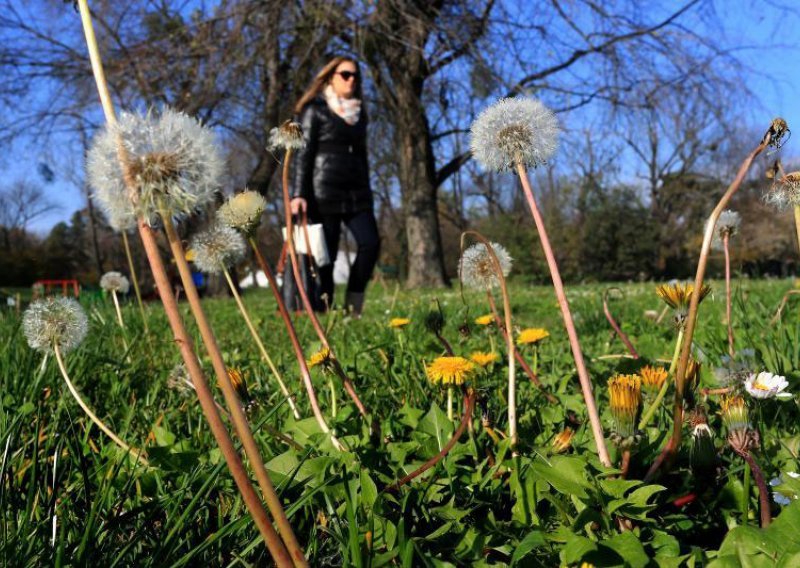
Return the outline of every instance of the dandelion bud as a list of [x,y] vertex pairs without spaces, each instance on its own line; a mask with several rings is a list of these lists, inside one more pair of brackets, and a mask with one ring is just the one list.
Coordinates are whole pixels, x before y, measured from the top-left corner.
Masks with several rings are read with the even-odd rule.
[[714,444],[714,434],[707,423],[698,423],[693,427],[690,440],[690,462],[692,467],[696,474],[700,475],[713,469],[716,464],[716,448]]
[[615,433],[622,444],[632,442],[635,432],[636,423],[641,405],[641,378],[637,375],[615,375],[608,383],[610,406],[615,425]]
[[534,167],[545,163],[556,150],[558,140],[559,128],[554,114],[541,102],[532,98],[506,98],[500,100],[483,111],[471,125],[471,147],[474,158],[487,169],[500,171],[512,169],[517,164]]
[[[492,254],[487,246],[481,243],[473,245],[466,249],[462,255],[459,267],[460,277],[466,287],[482,290],[489,289],[499,286],[500,281]],[[513,260],[506,249],[501,244],[491,243],[491,249],[496,257],[503,277],[507,277],[511,270]]]
[[254,404],[254,402],[250,394],[245,380],[241,371],[236,368],[227,368],[227,375],[239,399],[244,405],[245,409],[249,410]]
[[307,360],[307,364],[309,369],[321,365],[326,369],[332,364],[333,360],[332,355],[329,348],[324,347],[315,353]]
[[127,277],[116,271],[110,271],[103,275],[100,280],[100,287],[104,290],[111,292],[115,292],[119,294],[124,295],[128,293],[130,287],[130,283]]
[[751,431],[747,406],[743,397],[737,395],[724,397],[721,402],[721,412],[723,421],[728,431],[728,441],[735,451],[740,453],[745,452],[757,442],[757,434]]
[[194,263],[203,273],[216,273],[238,262],[244,257],[246,250],[246,244],[240,233],[229,227],[217,225],[196,235],[191,241],[190,248],[194,254]]
[[84,338],[88,330],[88,320],[80,304],[74,298],[59,297],[57,298],[46,298],[34,301],[24,313],[22,325],[24,334],[30,347],[44,353],[53,353],[56,346],[63,355],[78,346]]
[[262,214],[266,208],[266,201],[260,193],[253,191],[244,191],[228,199],[218,210],[216,214],[218,220],[221,224],[235,229],[247,236],[253,235],[260,224]]
[[574,436],[574,429],[567,427],[553,439],[551,446],[553,453],[563,453],[569,450],[571,446],[571,441]]
[[[694,285],[690,283],[682,284],[678,282],[673,284],[661,285],[656,290],[657,295],[670,307],[674,310],[674,321],[677,327],[684,327],[689,307],[694,290]],[[709,294],[711,290],[709,286],[704,284],[701,288],[699,302],[702,302],[705,297]]]
[[269,149],[275,149],[296,150],[304,147],[306,143],[300,124],[287,119],[280,127],[271,129],[269,137]]
[[432,302],[435,306],[429,310],[424,319],[424,325],[428,331],[436,335],[440,334],[445,325],[445,318],[440,306],[438,300],[433,300]]

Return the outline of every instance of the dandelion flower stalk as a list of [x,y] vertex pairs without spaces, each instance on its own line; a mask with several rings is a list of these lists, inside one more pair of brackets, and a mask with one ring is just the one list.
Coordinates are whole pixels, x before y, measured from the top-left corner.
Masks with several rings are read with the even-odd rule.
[[223,274],[239,310],[263,360],[265,361],[276,380],[283,395],[286,399],[296,419],[301,419],[295,403],[281,375],[265,347],[250,317],[228,269],[229,265],[234,264],[244,258],[246,247],[245,241],[238,231],[228,226],[217,225],[195,236],[190,246],[195,254],[195,263],[200,270],[209,274],[219,272]]
[[128,237],[127,238],[127,233],[124,229],[121,233],[124,248],[137,302],[142,319],[143,327],[146,335],[149,337],[149,330],[147,318],[143,303],[138,277],[133,260]]
[[118,323],[122,331],[122,339],[125,352],[128,353],[129,348],[126,336],[127,334],[125,325],[117,293],[126,294],[129,290],[129,282],[126,277],[118,272],[113,271],[105,273],[101,278],[100,283],[101,288],[111,293],[117,317]]
[[[137,225],[166,314],[188,372],[195,386],[202,409],[245,503],[264,540],[273,559],[278,567],[307,566],[302,548],[289,546],[289,552],[275,530],[262,504],[250,482],[249,477],[217,410],[213,396],[194,352],[192,341],[184,325],[175,299],[170,292],[170,284],[153,231],[141,212],[137,217]],[[87,0],[77,0],[93,71],[107,123],[111,127],[116,126],[117,122],[95,36]],[[122,140],[118,140],[117,150],[126,190],[132,199],[137,199],[135,180],[128,166],[129,160]],[[287,521],[281,524],[281,519],[276,519],[286,540],[291,529]]]
[[653,463],[645,478],[649,482],[664,462],[671,465],[681,445],[683,425],[683,406],[685,381],[697,319],[697,313],[703,289],[703,281],[716,225],[721,214],[741,185],[755,158],[770,145],[779,145],[787,130],[786,122],[781,119],[775,119],[757,147],[744,159],[736,176],[713,210],[707,221],[686,322],[686,327],[682,349],[676,372],[675,388],[675,399],[673,415],[673,433],[659,458]]
[[147,465],[149,464],[139,450],[134,450],[111,430],[93,411],[83,399],[70,379],[63,355],[77,347],[85,337],[88,325],[86,315],[76,300],[69,298],[47,298],[33,302],[25,313],[23,321],[23,329],[29,344],[32,348],[44,353],[46,359],[48,354],[53,354],[70,393],[90,420],[118,446]]
[[[303,282],[299,270],[299,263],[293,238],[294,230],[290,205],[289,184],[289,174],[292,155],[295,148],[302,142],[303,134],[299,124],[287,120],[273,135],[273,143],[285,147],[284,162],[282,172],[282,183],[286,231],[287,248],[289,253],[292,269],[296,282]],[[304,309],[310,320],[319,339],[325,347],[333,351],[326,334],[319,321],[303,286],[298,286],[298,290]],[[341,377],[346,391],[355,404],[364,419],[369,420],[369,414],[365,406],[359,397],[350,379],[338,363],[334,353],[337,374]]]
[[623,331],[613,316],[608,305],[608,297],[611,291],[615,290],[622,293],[621,289],[614,287],[612,287],[605,290],[603,296],[603,309],[607,320],[616,334],[624,344],[631,356],[635,359],[639,359],[639,355],[629,338]]
[[684,330],[679,328],[671,362],[669,367],[667,380],[663,382],[657,395],[645,412],[643,414],[638,427],[642,432],[649,424],[656,411],[660,406],[662,401],[665,396],[670,383],[669,378],[673,377],[676,369],[681,350]]
[[[512,316],[509,297],[505,277],[510,271],[511,265],[511,259],[504,247],[489,242],[483,235],[475,231],[466,231],[462,233],[461,244],[460,273],[462,283],[469,285],[474,288],[484,288],[491,296],[491,288],[499,286],[503,303],[505,321],[504,330],[512,330]],[[506,332],[505,336],[508,353],[508,434],[513,447],[518,443],[516,403],[516,382],[515,361],[516,348],[510,333]],[[465,240],[468,235],[478,240],[480,244],[474,245],[468,249],[464,249]]]
[[481,113],[472,126],[472,150],[476,159],[490,169],[499,170],[514,170],[518,174],[539,235],[567,332],[600,461],[605,467],[611,467],[611,462],[606,445],[589,375],[585,363],[554,253],[528,179],[527,166],[535,167],[544,163],[552,156],[557,146],[559,128],[554,114],[536,99],[503,99]]
[[725,269],[726,314],[726,321],[728,334],[729,354],[731,357],[735,357],[734,336],[732,322],[732,305],[731,282],[730,253],[729,247],[730,243],[730,238],[736,234],[738,230],[740,222],[739,214],[733,211],[726,210],[721,213],[718,221],[714,240],[712,241],[712,245],[716,244],[722,248],[724,253]]

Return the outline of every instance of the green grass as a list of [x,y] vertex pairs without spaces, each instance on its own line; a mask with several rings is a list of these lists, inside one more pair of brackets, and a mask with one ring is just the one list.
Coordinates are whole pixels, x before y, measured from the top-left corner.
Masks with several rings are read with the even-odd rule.
[[[505,348],[495,332],[472,323],[487,310],[483,296],[468,293],[466,305],[457,291],[408,292],[372,286],[364,319],[353,321],[334,314],[322,317],[339,357],[368,408],[380,418],[382,438],[375,440],[338,383],[339,414],[331,423],[352,452],[339,455],[319,432],[302,388],[289,342],[268,291],[249,292],[244,298],[273,358],[296,393],[304,420],[294,420],[266,366],[262,364],[232,300],[214,299],[203,301],[228,365],[242,368],[255,404],[249,414],[256,436],[295,530],[313,566],[404,566],[575,565],[587,560],[598,566],[697,565],[716,561],[719,566],[766,565],[758,540],[774,538],[774,557],[799,553],[797,504],[787,509],[769,533],[753,536],[758,522],[757,489],[750,490],[750,520],[741,519],[743,462],[726,449],[716,398],[706,404],[719,455],[716,469],[696,476],[683,453],[671,473],[649,486],[640,481],[671,429],[671,393],[634,452],[628,481],[603,472],[597,460],[560,314],[551,289],[515,283],[510,290],[516,326],[546,328],[552,333],[539,350],[539,375],[560,402],[551,406],[520,371],[518,378],[520,455],[513,458],[506,443],[495,445],[481,426],[482,414],[499,430],[506,430],[505,365],[498,365],[475,381],[480,394],[472,434],[464,436],[442,463],[398,492],[380,491],[439,451],[456,427],[444,415],[446,391],[428,384],[423,366],[443,351],[422,323],[434,297],[439,299],[446,318],[444,334],[459,354]],[[267,552],[237,493],[193,394],[170,388],[167,380],[180,359],[159,304],[147,307],[151,336],[144,336],[135,303],[125,305],[130,351],[128,361],[110,301],[86,303],[92,327],[85,343],[67,358],[70,375],[90,405],[129,444],[147,448],[152,468],[137,466],[87,420],[67,391],[56,366],[28,348],[14,310],[4,310],[0,319],[0,460],[0,565],[109,566],[261,566],[269,563]],[[735,285],[734,317],[738,348],[755,348],[759,368],[786,375],[792,392],[800,391],[800,307],[791,299],[779,323],[769,323],[790,282],[738,280]],[[612,428],[604,382],[616,372],[635,371],[642,363],[623,358],[624,346],[612,333],[602,313],[602,286],[571,286],[568,293],[607,432]],[[668,319],[659,325],[644,316],[645,310],[662,310],[652,284],[626,284],[623,299],[611,300],[611,308],[646,362],[671,358],[675,332]],[[800,435],[797,403],[767,401],[751,409],[764,434],[764,449],[756,455],[768,479],[796,469]],[[723,283],[713,282],[714,294],[702,304],[696,346],[705,359],[700,386],[716,386],[711,370],[727,350]],[[569,454],[552,455],[550,440],[570,423],[577,431]],[[308,355],[320,346],[306,317],[295,321]],[[312,372],[326,417],[330,416],[327,379],[317,368]],[[265,423],[292,437],[303,449],[293,449],[268,433]],[[390,317],[410,317],[413,323],[402,331],[387,328]],[[674,506],[673,500],[694,492],[698,497],[687,506]],[[633,531],[619,531],[618,518],[629,518]],[[212,378],[209,357],[200,358]]]

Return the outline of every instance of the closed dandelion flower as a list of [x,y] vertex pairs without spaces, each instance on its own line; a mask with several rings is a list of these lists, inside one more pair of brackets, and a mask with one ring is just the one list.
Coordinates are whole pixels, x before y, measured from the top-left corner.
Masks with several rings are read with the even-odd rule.
[[[462,255],[459,267],[460,277],[465,286],[482,290],[499,286],[499,281],[492,256],[484,244],[475,244],[466,249]],[[504,278],[510,273],[512,266],[512,259],[508,252],[501,244],[491,243],[492,249],[497,259]]]
[[389,327],[397,329],[402,328],[410,324],[411,320],[407,318],[392,318],[389,323]]
[[473,321],[478,325],[487,326],[495,322],[493,314],[489,314],[478,317]]
[[240,233],[229,227],[217,225],[196,235],[192,240],[190,245],[195,265],[204,273],[216,273],[238,262],[244,257],[246,250],[246,244]]
[[704,473],[712,470],[716,463],[716,448],[714,444],[714,433],[705,421],[695,424],[692,428],[690,443],[690,462],[696,473]]
[[532,98],[503,98],[484,110],[472,124],[471,147],[473,155],[484,167],[491,170],[502,171],[511,169],[517,164],[534,167],[544,164],[553,154],[557,148],[559,128],[555,115],[541,102]]
[[555,453],[565,453],[571,446],[571,442],[574,436],[574,430],[568,427],[558,434],[553,440],[551,444],[552,451]]
[[694,358],[690,358],[687,363],[687,367],[685,372],[684,383],[688,393],[694,393],[699,385],[700,373],[702,364]]
[[236,368],[232,368],[228,367],[226,371],[229,379],[240,400],[248,411],[253,405],[253,401],[248,389],[243,375],[240,369]]
[[608,381],[610,408],[615,424],[615,434],[623,443],[632,439],[635,433],[635,426],[641,404],[641,378],[637,375],[616,375]]
[[518,336],[516,341],[517,345],[537,344],[550,336],[549,332],[543,328],[526,328],[521,331]]
[[454,356],[443,356],[435,359],[425,370],[429,379],[433,384],[454,385],[462,385],[471,375],[474,370],[474,364],[462,357]]
[[328,366],[332,361],[332,357],[329,348],[324,347],[315,353],[307,360],[307,364],[309,368],[313,368],[319,365]]
[[731,237],[738,233],[741,222],[741,217],[737,212],[730,210],[725,210],[721,213],[717,222],[711,246],[717,250],[722,250],[724,237]]
[[475,352],[470,355],[470,360],[477,365],[484,368],[495,362],[499,360],[498,354],[494,352]]
[[[677,282],[673,284],[660,285],[656,290],[657,295],[670,307],[674,310],[673,319],[678,328],[684,326],[688,312],[689,306],[694,289],[694,285],[690,283],[683,284]],[[704,284],[701,289],[699,302],[702,302],[711,291],[710,287]]]
[[721,401],[721,413],[723,421],[730,434],[734,432],[748,430],[750,427],[748,410],[745,401],[743,397],[737,395],[735,396],[726,396]]
[[104,290],[111,292],[112,291],[124,295],[128,293],[130,287],[130,283],[127,277],[120,273],[115,271],[111,271],[104,274],[103,275],[100,280],[100,287]]
[[237,194],[228,199],[217,211],[216,215],[218,220],[221,224],[235,229],[248,236],[253,235],[260,223],[262,214],[266,208],[267,203],[263,196],[257,192],[248,190]]
[[646,365],[639,370],[639,375],[642,379],[642,383],[645,389],[652,392],[658,392],[663,385],[668,375],[667,370],[662,367]]
[[287,119],[280,127],[272,128],[269,135],[269,149],[275,149],[296,150],[304,147],[306,143],[300,124]]
[[761,399],[779,398],[780,399],[792,399],[792,394],[784,391],[788,386],[788,382],[785,377],[764,371],[757,374],[750,374],[744,383],[745,390],[754,398]]
[[56,346],[63,355],[78,346],[84,338],[88,330],[88,320],[80,304],[73,298],[59,297],[57,298],[46,298],[34,301],[24,313],[22,325],[24,334],[30,347],[44,353],[53,353]]
[[[212,199],[219,184],[223,169],[222,160],[215,146],[213,133],[191,116],[166,108],[160,115],[152,111],[146,115],[123,113],[116,125],[107,125],[94,140],[87,159],[88,180],[94,191],[93,198],[106,214],[113,228],[123,231],[137,215],[142,215],[148,222],[153,223],[163,207],[170,216],[177,217],[189,214]],[[133,187],[128,189],[118,155],[118,140],[122,143],[128,162],[128,169]]]

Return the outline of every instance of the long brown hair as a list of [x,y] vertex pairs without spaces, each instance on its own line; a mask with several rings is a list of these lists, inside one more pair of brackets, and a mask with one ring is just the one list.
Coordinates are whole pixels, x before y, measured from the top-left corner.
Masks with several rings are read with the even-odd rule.
[[344,62],[350,62],[355,65],[357,73],[356,86],[354,94],[355,98],[362,99],[362,87],[360,69],[358,62],[354,59],[347,56],[336,56],[327,63],[318,73],[312,81],[310,86],[299,99],[294,108],[295,115],[301,114],[306,105],[319,94],[332,79],[337,67]]

